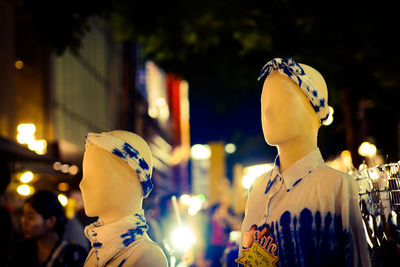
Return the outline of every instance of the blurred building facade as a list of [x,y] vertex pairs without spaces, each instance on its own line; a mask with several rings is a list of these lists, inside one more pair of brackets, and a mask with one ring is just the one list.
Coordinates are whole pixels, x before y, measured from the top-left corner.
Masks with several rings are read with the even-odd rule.
[[[168,73],[146,58],[139,46],[133,43],[115,43],[107,24],[98,18],[93,18],[90,22],[90,31],[82,40],[82,46],[77,55],[67,51],[61,56],[54,55],[37,39],[30,18],[19,17],[16,13],[12,1],[0,0],[0,35],[3,39],[0,43],[0,86],[1,90],[0,105],[0,160],[8,163],[13,173],[13,180],[9,190],[14,190],[22,183],[19,179],[21,173],[28,170],[35,175],[30,185],[38,189],[49,189],[68,192],[76,190],[82,175],[81,167],[85,137],[88,132],[99,132],[120,129],[131,131],[141,135],[148,143],[153,153],[154,161],[153,179],[155,184],[150,200],[160,194],[176,193],[189,190],[189,180],[187,168],[190,148],[188,83],[177,75]],[[20,144],[17,139],[20,124],[35,125],[33,136],[36,141],[44,140],[45,150],[40,153],[35,152],[26,144]],[[60,188],[60,182],[69,186]]]

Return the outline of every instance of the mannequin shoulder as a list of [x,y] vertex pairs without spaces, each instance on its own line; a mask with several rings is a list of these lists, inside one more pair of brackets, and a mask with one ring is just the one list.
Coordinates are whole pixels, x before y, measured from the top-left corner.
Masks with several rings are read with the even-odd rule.
[[261,188],[265,189],[265,186],[270,179],[270,178],[272,171],[273,170],[271,170],[256,177],[250,186],[249,190],[250,194],[255,188]]
[[325,164],[324,164],[319,168],[319,172],[323,175],[329,177],[330,177],[333,179],[341,180],[347,182],[354,180],[354,178],[350,175],[349,174],[333,168]]
[[146,239],[138,244],[133,251],[126,260],[123,266],[133,266],[138,267],[143,266],[166,267],[168,266],[167,260],[165,255],[161,248],[157,244],[150,240]]
[[356,186],[356,182],[354,177],[349,174],[335,169],[325,164],[323,165],[317,169],[317,179],[326,186],[331,186],[339,188],[347,187],[351,188]]

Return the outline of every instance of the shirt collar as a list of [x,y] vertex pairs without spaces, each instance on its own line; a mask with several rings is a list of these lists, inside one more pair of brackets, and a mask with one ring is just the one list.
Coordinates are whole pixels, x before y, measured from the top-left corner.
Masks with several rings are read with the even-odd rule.
[[[315,168],[324,163],[320,150],[317,148],[297,161],[281,174],[283,178],[286,187],[289,192],[299,181],[312,172]],[[279,163],[279,158],[278,161]]]
[[266,187],[264,194],[267,194],[269,190],[270,190],[276,179],[279,175],[280,164],[279,157],[278,155],[275,159],[274,167],[269,173],[269,180]]
[[277,155],[274,162],[274,167],[271,171],[270,174],[270,181],[273,182],[280,173],[280,162],[279,155]]

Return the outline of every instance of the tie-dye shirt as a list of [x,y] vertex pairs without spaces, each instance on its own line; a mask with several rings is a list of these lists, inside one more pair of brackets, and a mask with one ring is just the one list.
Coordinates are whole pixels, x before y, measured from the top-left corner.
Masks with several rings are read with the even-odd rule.
[[[329,167],[325,164],[318,148],[296,162],[281,174],[279,166],[279,156],[276,160],[274,168],[269,172],[257,178],[250,190],[246,206],[246,212],[242,227],[242,246],[248,240],[248,236],[253,236],[255,230],[261,232],[263,225],[267,226],[273,242],[268,242],[270,250],[278,257],[277,266],[371,266],[370,258],[358,203],[358,191],[356,183],[352,177]],[[264,241],[269,239],[264,238],[256,240],[262,247]]]

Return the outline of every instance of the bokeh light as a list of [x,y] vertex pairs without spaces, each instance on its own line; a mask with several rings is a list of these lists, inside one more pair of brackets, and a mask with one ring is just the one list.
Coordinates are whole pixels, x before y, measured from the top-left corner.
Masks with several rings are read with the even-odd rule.
[[182,251],[188,251],[194,243],[195,243],[196,239],[192,231],[188,228],[184,226],[180,226],[173,231],[171,239],[174,246],[176,248]]
[[31,171],[27,171],[23,173],[20,177],[20,181],[23,183],[28,183],[32,181],[34,177],[33,173]]

